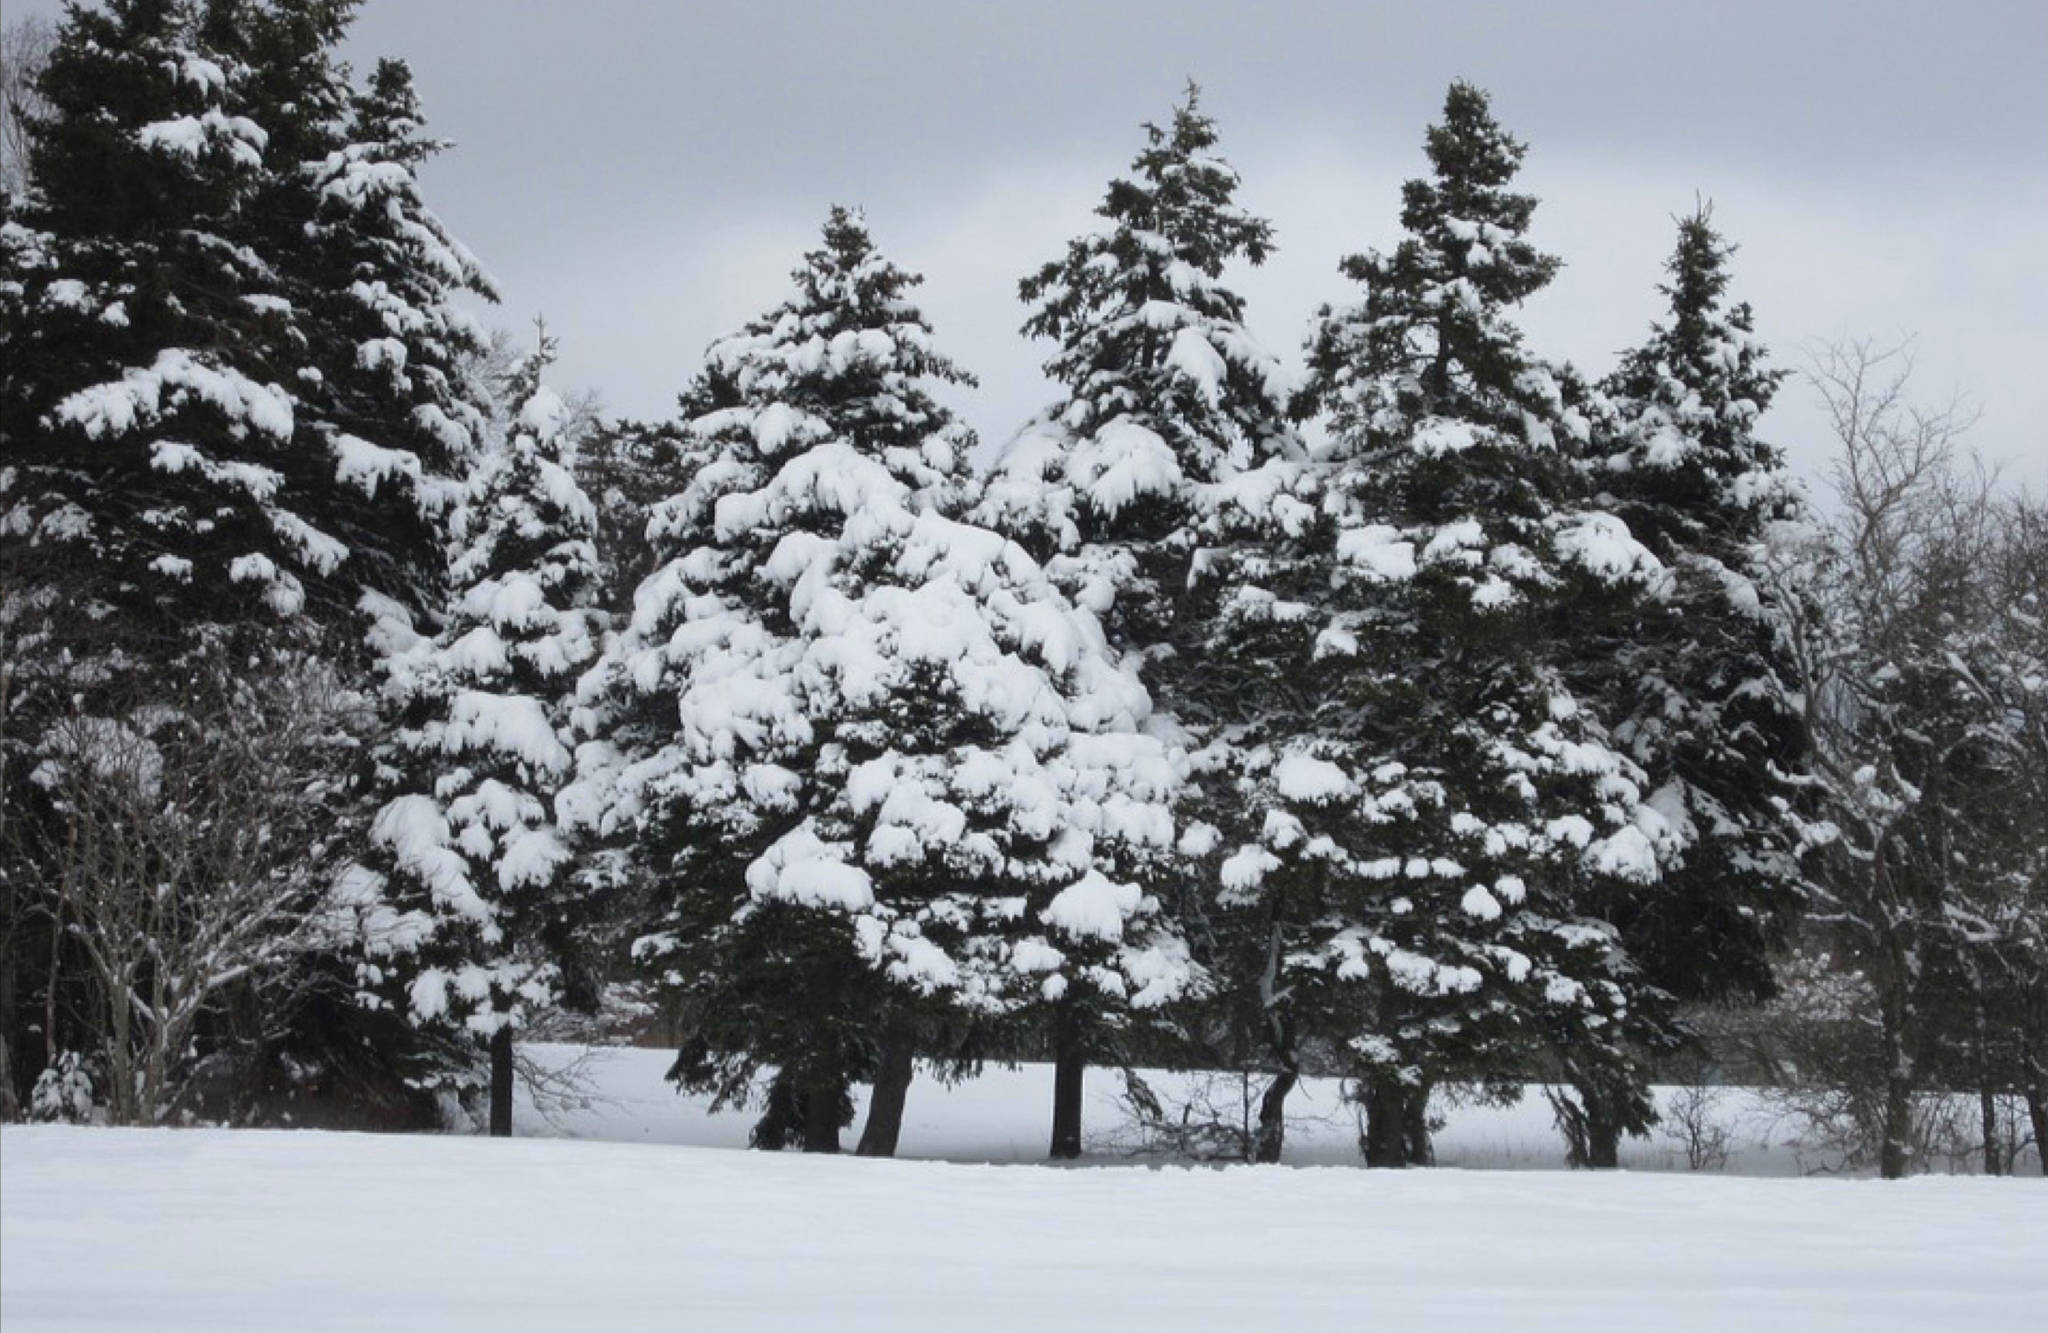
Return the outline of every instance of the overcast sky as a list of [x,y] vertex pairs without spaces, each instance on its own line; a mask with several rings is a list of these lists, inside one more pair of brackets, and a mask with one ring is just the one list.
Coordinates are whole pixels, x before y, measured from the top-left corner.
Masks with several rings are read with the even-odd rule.
[[[435,131],[458,145],[429,169],[429,200],[496,275],[507,300],[495,319],[515,328],[542,311],[562,340],[564,385],[596,388],[615,411],[664,415],[708,340],[782,299],[789,271],[833,202],[863,204],[882,249],[928,279],[920,295],[943,346],[983,380],[958,402],[983,437],[1003,437],[1051,396],[1036,367],[1048,351],[1019,337],[1015,280],[1058,254],[1141,144],[1140,121],[1166,117],[1186,78],[1199,80],[1249,207],[1276,222],[1280,250],[1262,269],[1236,273],[1255,333],[1292,360],[1313,307],[1351,291],[1334,267],[1342,254],[1395,240],[1400,182],[1422,170],[1421,135],[1457,76],[1489,88],[1501,120],[1530,144],[1523,183],[1541,198],[1533,236],[1568,266],[1523,314],[1535,348],[1599,374],[1645,330],[1675,215],[1705,196],[1739,252],[1735,285],[1784,365],[1820,338],[1917,336],[1922,396],[1964,395],[1982,411],[1971,438],[2037,490],[2048,489],[2048,1],[1548,0],[1281,3],[933,0],[686,4],[631,0],[367,0],[350,49],[359,67],[386,53],[411,61]],[[1791,388],[1768,424],[1805,472],[1827,449],[1804,389]],[[10,0],[10,14],[54,6]]]

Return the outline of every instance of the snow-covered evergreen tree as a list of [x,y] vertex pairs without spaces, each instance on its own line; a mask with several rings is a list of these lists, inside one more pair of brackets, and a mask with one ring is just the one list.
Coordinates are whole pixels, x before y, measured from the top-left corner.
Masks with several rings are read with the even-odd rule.
[[1368,1160],[1392,1165],[1424,1154],[1421,1102],[1434,1079],[1526,1073],[1547,1050],[1622,1050],[1621,1035],[1659,998],[1645,993],[1603,910],[1655,881],[1670,832],[1645,802],[1641,774],[1566,680],[1567,628],[1583,619],[1620,615],[1667,576],[1619,520],[1579,502],[1574,452],[1590,435],[1576,380],[1526,351],[1507,311],[1544,284],[1557,266],[1524,238],[1535,200],[1507,190],[1524,150],[1493,121],[1483,92],[1457,83],[1426,143],[1434,173],[1404,187],[1405,238],[1393,253],[1353,256],[1343,270],[1366,288],[1361,302],[1320,315],[1302,408],[1327,413],[1329,433],[1308,479],[1252,476],[1235,487],[1218,514],[1268,536],[1225,562],[1232,586],[1216,649],[1277,682],[1294,707],[1247,751],[1241,781],[1257,835],[1217,847],[1224,893],[1267,925],[1262,996],[1294,1036],[1341,1052],[1360,1076],[1369,1110]]
[[573,871],[571,847],[555,821],[554,799],[574,771],[569,711],[576,680],[599,651],[591,603],[598,584],[594,507],[576,483],[563,401],[541,382],[553,345],[545,335],[511,380],[509,422],[475,467],[457,516],[451,597],[441,632],[393,654],[386,669],[401,723],[384,779],[391,793],[370,829],[375,855],[346,876],[341,895],[358,912],[366,957],[360,972],[365,1001],[397,1009],[421,1027],[463,1029],[492,1043],[492,1132],[509,1134],[512,1030],[562,996],[564,958],[573,958],[591,915]]
[[[1789,813],[1802,743],[1793,673],[1772,585],[1762,578],[1773,526],[1796,516],[1800,508],[1776,450],[1753,433],[1783,374],[1768,367],[1747,306],[1726,303],[1730,248],[1702,209],[1680,221],[1676,248],[1667,265],[1669,313],[1609,378],[1589,457],[1591,486],[1670,572],[1669,594],[1586,636],[1572,674],[1611,721],[1614,739],[1647,773],[1655,802],[1683,845],[1657,888],[1617,904],[1613,919],[1647,977],[1684,1000],[1759,998],[1771,989],[1769,954],[1802,896],[1795,824]],[[1613,1165],[1620,1120],[1595,1087],[1584,1087],[1567,1114],[1582,1120],[1594,1165]]]
[[267,129],[250,116],[249,68],[205,40],[219,18],[173,0],[124,0],[69,13],[42,83],[51,111],[32,131],[36,191],[8,225],[6,281],[17,316],[0,335],[5,469],[0,478],[8,536],[32,584],[78,584],[51,600],[50,616],[80,609],[100,624],[120,624],[124,658],[173,656],[214,640],[239,621],[304,623],[309,595],[343,563],[346,546],[303,513],[305,497],[288,485],[296,420],[290,384],[303,335],[273,265],[247,245],[249,214],[265,180]]
[[1150,708],[1144,689],[1110,658],[1094,620],[1070,606],[1021,546],[960,519],[972,495],[964,459],[973,439],[932,397],[930,386],[966,377],[931,347],[930,327],[906,294],[916,280],[877,254],[860,215],[835,208],[788,301],[710,349],[705,377],[685,399],[693,472],[648,524],[661,565],[641,585],[613,657],[589,685],[609,736],[584,748],[585,779],[572,805],[602,833],[628,827],[656,873],[655,925],[635,951],[683,1007],[694,1034],[677,1069],[683,1080],[742,1097],[763,1065],[777,1068],[777,1092],[756,1141],[833,1151],[849,1110],[846,1089],[919,1034],[1017,1013],[1071,995],[1116,1008],[1159,1006],[1189,986],[1193,970],[1145,881],[1170,844],[1174,757],[1140,729]]
[[[135,719],[147,740],[188,727],[197,680],[291,674],[315,646],[326,601],[321,593],[347,552],[292,481],[307,470],[297,450],[291,381],[304,333],[270,257],[252,244],[271,170],[257,74],[245,58],[245,5],[124,0],[68,9],[40,84],[45,107],[28,125],[36,186],[0,228],[0,631],[10,676],[0,817],[16,853],[64,821],[48,793],[26,779],[59,744],[66,715]],[[76,967],[18,954],[7,963],[54,992]],[[184,873],[161,887],[175,898],[208,892],[201,874]],[[93,1019],[78,1019],[67,1042],[97,1044]],[[6,870],[9,891],[27,893],[33,875]],[[9,1011],[0,1020],[15,1035],[25,1024]],[[97,1001],[67,995],[85,1015]]]
[[[1131,178],[1113,179],[1097,212],[1105,223],[1019,285],[1031,312],[1023,332],[1057,344],[1045,368],[1065,395],[998,451],[977,516],[1028,546],[1069,595],[1101,617],[1112,647],[1138,665],[1173,726],[1227,725],[1233,701],[1218,698],[1209,673],[1182,651],[1206,634],[1187,592],[1209,489],[1262,465],[1300,453],[1286,416],[1284,370],[1244,327],[1244,300],[1224,283],[1225,269],[1238,259],[1260,264],[1271,250],[1271,226],[1237,206],[1238,173],[1214,152],[1218,136],[1192,85],[1167,126],[1146,124],[1147,146],[1133,162]],[[1081,1071],[1102,1036],[1092,1016],[1076,1008],[1058,1014],[1052,1041],[1057,1066],[1053,1142],[1056,1157],[1080,1152]]]
[[216,641],[231,626],[352,626],[366,592],[422,610],[441,578],[437,510],[458,491],[481,418],[454,364],[476,345],[476,324],[452,303],[460,292],[490,293],[474,262],[420,204],[414,170],[427,151],[403,65],[382,65],[347,122],[345,71],[333,58],[354,4],[349,0],[283,5],[240,1],[124,0],[69,16],[46,78],[51,110],[33,129],[37,190],[10,222],[5,250],[10,317],[4,330],[8,529],[29,564],[92,584],[91,615],[124,628],[126,657],[158,658]]
[[1244,328],[1244,301],[1222,281],[1232,261],[1263,262],[1271,249],[1271,226],[1234,203],[1239,177],[1214,151],[1217,133],[1192,85],[1167,126],[1146,124],[1147,146],[1133,162],[1131,179],[1113,179],[1097,212],[1106,225],[1071,242],[1066,255],[1020,283],[1021,298],[1032,308],[1023,332],[1055,342],[1058,350],[1044,368],[1066,394],[1001,449],[993,464],[981,517],[1025,542],[1106,626],[1117,649],[1144,653],[1169,641],[1175,600],[1192,556],[1199,489],[1297,449],[1286,420],[1283,367]]
[[1682,821],[1687,851],[1654,904],[1682,915],[1659,924],[1638,946],[1645,961],[1695,998],[1768,988],[1769,923],[1785,912],[1799,882],[1784,805],[1800,748],[1795,692],[1772,589],[1761,581],[1774,525],[1799,518],[1802,507],[1777,449],[1753,433],[1785,373],[1768,368],[1747,304],[1726,304],[1730,247],[1714,230],[1707,209],[1682,220],[1665,287],[1670,313],[1603,385],[1610,402],[1605,457],[1594,457],[1592,481],[1602,500],[1672,573],[1672,592],[1630,627],[1630,642],[1617,646],[1616,735],[1651,772],[1668,814]]
[[384,59],[349,105],[336,148],[297,168],[313,195],[308,241],[292,254],[295,297],[309,314],[314,340],[298,390],[302,428],[315,436],[308,450],[322,455],[346,510],[333,525],[350,544],[359,580],[406,607],[431,607],[443,575],[441,546],[448,513],[486,433],[484,390],[474,371],[486,337],[461,297],[495,300],[495,290],[473,256],[424,203],[417,172],[444,145],[427,137],[408,66]]
[[[419,410],[438,402],[464,428],[464,391],[431,382],[464,337],[448,298],[474,278],[436,261],[459,252],[418,205],[407,92],[381,71],[350,126],[347,70],[335,57],[355,0],[112,0],[68,12],[44,82],[47,108],[30,128],[38,187],[0,227],[0,534],[4,534],[5,633],[19,670],[9,737],[33,748],[38,718],[81,688],[133,705],[139,695],[176,710],[185,663],[215,654],[239,673],[289,669],[307,653],[334,655],[344,691],[363,681],[365,619],[401,621],[434,611],[445,575],[441,513],[475,447]],[[303,1057],[398,1044],[336,1034],[331,1013],[285,1039]],[[339,780],[326,785],[336,827],[347,822]],[[9,813],[31,810],[35,797],[9,785]]]

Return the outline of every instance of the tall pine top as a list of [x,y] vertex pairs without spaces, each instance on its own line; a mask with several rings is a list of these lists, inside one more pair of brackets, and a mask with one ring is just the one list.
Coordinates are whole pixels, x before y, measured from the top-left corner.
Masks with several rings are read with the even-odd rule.
[[[828,216],[821,248],[811,251],[791,276],[797,292],[790,300],[709,347],[704,374],[683,398],[693,450],[706,461],[688,487],[659,510],[648,533],[660,550],[666,534],[713,518],[710,507],[734,492],[762,485],[780,467],[824,442],[880,466],[891,480],[944,509],[956,508],[965,484],[965,459],[974,439],[932,396],[927,382],[972,383],[972,377],[932,349],[930,325],[906,293],[922,279],[898,268],[877,252],[859,212],[836,206]],[[795,502],[786,494],[775,505]]]
[[1558,443],[1549,427],[1564,406],[1555,377],[1526,353],[1506,311],[1547,285],[1560,261],[1537,250],[1525,237],[1537,200],[1507,188],[1520,166],[1525,148],[1494,121],[1485,92],[1460,81],[1447,94],[1442,121],[1429,129],[1425,145],[1433,174],[1406,183],[1402,218],[1407,235],[1391,255],[1368,252],[1343,260],[1342,271],[1367,289],[1358,306],[1323,313],[1310,345],[1310,377],[1297,411],[1330,410],[1334,438],[1370,449],[1407,435],[1422,454],[1457,452],[1481,444],[1548,449]]
[[1753,433],[1786,373],[1772,368],[1754,334],[1753,315],[1747,303],[1727,304],[1728,264],[1735,248],[1714,230],[1709,206],[1679,220],[1677,239],[1661,286],[1669,311],[1644,345],[1630,352],[1604,385],[1620,420],[1620,438],[1605,460],[1625,518],[1652,545],[1707,546],[1716,557],[1730,558],[1733,544],[1757,540],[1764,521],[1787,514],[1792,501],[1783,478],[1781,453]]
[[1192,85],[1167,126],[1150,124],[1130,177],[1113,180],[1098,210],[1107,225],[1070,243],[1067,254],[1019,284],[1031,312],[1023,331],[1058,344],[1045,369],[1067,394],[1005,446],[993,465],[981,517],[1051,560],[1051,571],[1091,608],[1108,615],[1113,640],[1148,638],[1123,622],[1147,603],[1157,604],[1180,584],[1201,489],[1298,451],[1284,411],[1285,375],[1278,361],[1244,328],[1244,300],[1221,281],[1232,261],[1262,262],[1272,249],[1272,227],[1235,204],[1238,174],[1214,152],[1217,134]]

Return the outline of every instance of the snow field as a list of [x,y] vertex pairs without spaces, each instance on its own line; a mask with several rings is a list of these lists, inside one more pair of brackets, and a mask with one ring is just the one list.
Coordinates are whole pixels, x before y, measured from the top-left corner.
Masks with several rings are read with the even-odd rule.
[[1519,1330],[2033,1330],[2048,1299],[2048,1191],[2025,1179],[1765,1180],[1678,1175],[1297,1169],[1051,1169],[762,1154],[591,1142],[236,1131],[134,1131],[12,1126],[0,1132],[0,1321],[12,1333],[46,1330],[525,1329],[965,1330],[1444,1329],[1505,1322]]

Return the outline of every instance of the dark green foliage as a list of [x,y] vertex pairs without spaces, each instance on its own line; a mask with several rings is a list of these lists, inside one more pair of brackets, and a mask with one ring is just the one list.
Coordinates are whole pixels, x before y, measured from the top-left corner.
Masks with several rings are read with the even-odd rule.
[[1228,769],[1243,809],[1218,840],[1224,907],[1234,910],[1238,985],[1259,997],[1281,1066],[1305,1049],[1358,1073],[1370,1090],[1382,1163],[1415,1159],[1422,1090],[1442,1078],[1508,1078],[1534,1070],[1555,1050],[1601,1051],[1603,1063],[1622,1058],[1625,1034],[1665,1002],[1641,981],[1605,913],[1655,878],[1666,830],[1643,802],[1642,772],[1614,749],[1600,716],[1569,685],[1570,626],[1620,619],[1660,585],[1661,571],[1616,521],[1585,506],[1575,457],[1590,435],[1583,384],[1526,352],[1506,313],[1556,270],[1524,237],[1534,200],[1507,191],[1522,149],[1492,121],[1483,93],[1455,84],[1427,146],[1434,174],[1405,188],[1407,235],[1393,254],[1353,256],[1343,268],[1366,288],[1357,306],[1324,312],[1311,345],[1312,373],[1296,409],[1326,416],[1327,442],[1306,470],[1238,485],[1211,521],[1231,541],[1213,568],[1223,631],[1208,657],[1251,680],[1284,682],[1246,722]]
[[1785,373],[1767,368],[1747,306],[1726,304],[1728,245],[1717,235],[1704,208],[1681,221],[1665,287],[1670,313],[1605,383],[1612,407],[1591,474],[1602,499],[1670,571],[1673,590],[1606,641],[1589,640],[1577,668],[1615,719],[1617,737],[1649,773],[1664,811],[1683,828],[1685,846],[1657,893],[1633,898],[1616,916],[1642,964],[1659,983],[1685,999],[1760,998],[1770,990],[1769,959],[1802,892],[1795,822],[1789,815],[1804,751],[1792,662],[1783,637],[1784,608],[1764,575],[1771,526],[1800,512],[1777,450],[1753,433]]
[[930,384],[965,377],[931,349],[930,329],[906,294],[916,280],[879,256],[858,216],[836,209],[786,303],[710,349],[706,374],[684,400],[682,489],[658,506],[647,529],[661,562],[642,583],[606,675],[607,743],[590,749],[588,791],[570,800],[599,833],[630,836],[651,895],[652,921],[635,952],[680,1007],[694,1035],[679,1073],[726,1096],[744,1095],[764,1065],[820,1119],[806,1121],[810,1147],[837,1134],[827,1111],[908,1030],[926,1055],[952,1058],[983,1024],[1027,1020],[1052,999],[1113,1011],[1157,1007],[1188,984],[1184,956],[1145,889],[1171,841],[1165,802],[1177,775],[1157,743],[1133,733],[1148,707],[1142,690],[1110,662],[1094,624],[1075,615],[1022,548],[958,518],[973,498],[964,460],[973,438],[931,397]]
[[[447,362],[429,319],[466,280],[422,250],[412,153],[351,141],[351,131],[405,133],[367,110],[351,125],[348,79],[334,52],[354,9],[353,1],[118,0],[68,11],[41,85],[45,109],[30,127],[34,187],[0,227],[0,619],[10,674],[5,819],[35,821],[47,816],[24,783],[50,719],[67,709],[181,708],[176,671],[214,660],[256,679],[313,653],[333,661],[344,694],[365,684],[368,621],[430,611],[444,581],[440,517],[471,446],[422,427],[421,403],[463,398],[449,380],[413,396],[361,394],[364,333],[338,309],[357,288],[402,293],[411,304],[386,308],[380,334],[418,380]],[[340,164],[389,161],[376,189],[352,195],[356,217],[331,208]],[[339,770],[307,797],[340,832],[357,816]],[[410,106],[402,81],[382,71],[360,106]],[[372,710],[344,697],[343,711],[371,742]],[[33,921],[41,907],[15,903]]]
[[399,709],[399,725],[385,756],[382,791],[388,798],[371,826],[371,855],[345,882],[343,895],[362,925],[362,995],[370,1008],[396,1010],[423,1028],[452,1028],[486,1038],[560,1002],[599,914],[575,869],[572,849],[556,827],[553,801],[574,770],[569,727],[573,684],[599,648],[590,606],[597,592],[596,513],[572,477],[574,446],[566,404],[540,381],[554,346],[546,337],[511,377],[508,420],[480,457],[457,512],[451,592],[440,632],[388,657],[386,692]]
[[417,173],[444,146],[428,137],[406,64],[385,59],[334,122],[332,147],[288,172],[311,212],[299,243],[282,251],[291,257],[294,299],[306,313],[311,333],[297,389],[306,452],[322,459],[336,514],[329,525],[351,548],[355,578],[410,609],[432,612],[441,596],[446,524],[462,480],[484,443],[487,390],[473,370],[484,345],[483,330],[459,302],[464,295],[493,301],[497,294],[476,261],[423,204]]
[[1167,126],[1145,125],[1148,145],[1133,162],[1133,177],[1113,179],[1097,212],[1105,227],[1071,242],[1067,254],[1019,284],[1031,312],[1022,331],[1057,344],[1045,369],[1066,395],[1002,449],[992,470],[980,519],[1023,542],[1081,603],[1101,615],[1112,644],[1123,650],[1161,651],[1178,633],[1172,611],[1192,559],[1200,488],[1298,451],[1279,401],[1280,367],[1243,328],[1244,301],[1221,280],[1233,261],[1262,262],[1272,250],[1272,227],[1234,203],[1239,176],[1214,150],[1218,136],[1192,85]]

